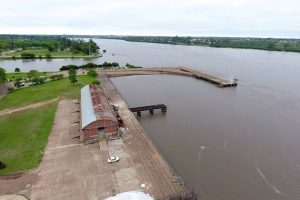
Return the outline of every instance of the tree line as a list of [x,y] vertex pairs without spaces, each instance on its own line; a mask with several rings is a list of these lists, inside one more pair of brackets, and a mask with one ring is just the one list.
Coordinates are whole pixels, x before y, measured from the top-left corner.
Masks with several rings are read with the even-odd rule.
[[300,39],[292,39],[270,38],[251,38],[229,37],[185,37],[173,36],[175,37],[167,36],[124,36],[122,37],[116,36],[116,39],[122,39],[127,41],[140,42],[158,43],[180,45],[186,45],[205,46],[223,48],[233,48],[254,49],[275,51],[300,52]]
[[110,68],[119,67],[119,63],[115,62],[109,63],[110,62],[105,62],[101,64],[89,63],[81,65],[67,65],[63,66],[59,69],[60,71],[73,69],[77,70],[75,69],[85,69],[102,68]]
[[69,50],[75,53],[79,53],[79,52],[83,53],[87,55],[97,53],[100,48],[93,40],[74,39],[70,39],[62,36],[51,36],[23,35],[0,35],[0,52],[19,49],[23,49],[24,50],[28,49],[45,48],[49,50],[50,52],[55,51],[62,51]]

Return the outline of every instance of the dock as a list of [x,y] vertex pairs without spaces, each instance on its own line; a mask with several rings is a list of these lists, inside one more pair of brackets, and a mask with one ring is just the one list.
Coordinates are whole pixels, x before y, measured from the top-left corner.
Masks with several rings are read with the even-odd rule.
[[163,74],[167,74],[185,76],[197,78],[213,84],[220,88],[231,87],[236,87],[238,84],[236,79],[232,80],[228,79],[226,79],[204,72],[199,71],[184,67],[150,67],[148,68],[125,69],[107,70],[103,70],[108,77],[119,77],[123,76],[142,75],[150,75]]
[[[197,198],[196,194],[192,191],[187,189],[180,181],[179,177],[165,159],[147,133],[140,124],[128,106],[106,74],[106,73],[100,71],[98,74],[101,81],[101,85],[111,104],[118,104],[118,112],[123,121],[123,126],[124,134],[122,139],[123,149],[126,149],[126,161],[134,175],[134,177],[130,177],[136,179],[137,184],[137,188],[133,185],[132,189],[143,190],[145,193],[149,193],[154,199],[165,200],[196,200]],[[100,142],[100,149],[105,148],[105,142],[102,148]],[[141,184],[145,184],[144,188],[139,187]],[[120,185],[119,187],[129,187]],[[115,151],[120,151],[120,149],[116,149]],[[110,140],[107,145],[110,145]]]
[[162,111],[164,114],[167,110],[167,106],[163,104],[158,104],[156,105],[152,105],[144,106],[136,107],[128,108],[132,111],[130,112],[136,112],[138,116],[141,116],[141,112],[144,111],[148,111],[151,113],[149,114],[154,114],[154,110],[158,109]]

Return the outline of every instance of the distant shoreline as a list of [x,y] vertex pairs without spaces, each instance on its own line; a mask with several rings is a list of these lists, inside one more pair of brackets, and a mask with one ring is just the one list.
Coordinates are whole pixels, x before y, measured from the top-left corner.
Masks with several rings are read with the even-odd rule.
[[100,53],[99,55],[87,56],[52,56],[52,57],[48,59],[44,57],[41,58],[37,57],[34,59],[24,59],[20,57],[16,57],[14,58],[11,56],[0,56],[0,60],[22,60],[26,61],[39,60],[44,60],[61,59],[78,59],[83,58],[90,59],[102,57],[102,56]]
[[[95,36],[92,38],[99,39],[114,39],[126,41],[131,42],[141,42],[148,43],[165,44],[176,45],[197,46],[206,47],[221,48],[244,49],[250,49],[270,51],[285,52],[291,52],[300,53],[300,39],[268,38],[257,38],[235,37],[180,37],[174,36],[176,37],[166,36]],[[83,38],[86,36],[82,36]]]

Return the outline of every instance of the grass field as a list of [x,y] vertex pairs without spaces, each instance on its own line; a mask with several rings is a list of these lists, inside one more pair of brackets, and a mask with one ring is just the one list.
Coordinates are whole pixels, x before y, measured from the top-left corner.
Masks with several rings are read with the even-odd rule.
[[[10,79],[23,78],[23,77],[27,78],[27,73],[21,72],[19,73],[6,73],[8,79]],[[46,72],[37,72],[37,75],[40,76],[44,76],[51,73]]]
[[47,50],[49,49],[30,49],[26,50],[18,51],[15,52],[7,53],[6,56],[10,56],[21,57],[21,54],[24,53],[33,53],[38,58],[39,56],[46,57],[44,56],[48,53],[50,53],[52,57],[64,57],[81,56],[87,56],[86,54],[82,53],[74,53],[70,51],[55,51],[51,52]]
[[59,80],[47,82],[43,84],[29,87],[22,89],[20,89],[8,94],[4,97],[0,99],[0,110],[12,107],[22,106],[28,104],[46,100],[53,99],[57,97],[62,97],[79,98],[80,90],[84,85],[92,83],[96,79],[90,77],[86,75],[80,75],[82,76],[77,76],[78,82],[74,85],[71,84],[68,78],[66,78]]
[[51,52],[47,50],[49,49],[29,49],[25,50],[18,51],[12,52],[7,52],[2,54],[4,55],[0,55],[0,60],[12,59],[21,59],[21,54],[24,53],[31,53],[35,54],[37,60],[38,59],[40,55],[42,59],[44,59],[46,58],[46,54],[50,53],[51,55],[51,59],[60,58],[91,58],[100,57],[101,55],[100,53],[89,55],[84,54],[86,53],[81,52],[77,52],[77,53],[69,51],[55,51]]
[[56,103],[53,103],[48,105],[41,107],[25,111],[19,112],[6,116],[0,118],[0,160],[6,164],[6,168],[1,170],[0,171],[0,175],[4,175],[9,174],[15,172],[22,171],[30,169],[37,167],[40,162],[42,157],[42,153],[48,140],[48,136],[51,130],[52,124],[57,106]]

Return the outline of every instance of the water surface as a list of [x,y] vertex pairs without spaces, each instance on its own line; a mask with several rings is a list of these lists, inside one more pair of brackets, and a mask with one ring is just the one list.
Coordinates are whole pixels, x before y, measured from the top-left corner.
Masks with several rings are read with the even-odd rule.
[[160,103],[168,105],[168,113],[164,115],[157,111],[153,116],[146,112],[142,113],[142,117],[138,118],[178,174],[183,177],[188,187],[194,188],[203,199],[223,200],[241,199],[245,200],[262,199],[300,199],[299,187],[300,183],[300,137],[299,132],[300,126],[299,122],[300,114],[299,102],[292,98],[247,87],[241,86],[235,89],[221,89],[202,81],[191,78],[166,75],[156,76],[136,76],[112,79],[114,83],[130,106],[139,106]]
[[167,75],[149,76],[135,76],[112,79],[129,105],[135,106],[159,103],[165,103],[168,107],[167,115],[161,115],[158,111],[153,116],[144,112],[139,119],[143,126],[153,139],[166,158],[179,175],[184,179],[188,187],[195,188],[201,198],[207,200],[300,200],[300,194],[300,97],[300,53],[273,52],[254,50],[229,49],[158,44],[138,43],[115,40],[96,40],[101,48],[108,51],[103,57],[89,60],[81,59],[55,59],[51,61],[39,60],[30,62],[14,61],[0,61],[0,65],[12,72],[16,66],[23,71],[34,69],[41,71],[57,71],[62,65],[73,64],[83,64],[88,62],[101,63],[105,61],[118,62],[122,65],[129,63],[146,67],[177,66],[183,66],[208,72],[227,78],[235,77],[240,80],[237,88],[220,89],[211,84],[191,78]]

